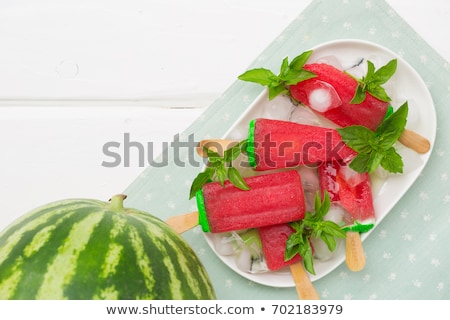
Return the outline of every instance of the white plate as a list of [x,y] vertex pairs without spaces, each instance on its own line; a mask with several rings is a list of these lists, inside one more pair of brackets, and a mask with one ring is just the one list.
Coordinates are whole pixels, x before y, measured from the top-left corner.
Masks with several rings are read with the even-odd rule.
[[[316,47],[308,62],[316,61],[324,57],[330,61],[333,57],[338,59],[344,69],[349,68],[364,59],[372,61],[377,68],[394,58],[398,60],[397,71],[385,86],[392,100],[393,107],[398,108],[403,102],[408,101],[409,109],[407,128],[412,130],[427,138],[433,147],[436,130],[436,115],[432,98],[424,82],[416,71],[403,59],[384,47],[368,42],[357,40],[340,40],[325,43]],[[420,155],[398,144],[397,151],[401,154],[404,161],[404,173],[400,175],[391,175],[381,178],[373,176],[373,196],[378,225],[408,190],[424,168],[431,154],[431,150],[425,154]],[[228,132],[224,138],[235,139],[246,139],[248,124],[251,119],[262,117],[285,119],[290,111],[290,103],[286,98],[278,97],[269,102],[266,90],[252,103],[249,108]],[[207,242],[222,261],[237,273],[250,280],[264,285],[276,287],[293,287],[294,283],[291,275],[288,270],[255,274],[244,272],[237,268],[234,256],[222,256],[215,251],[211,235],[205,233]],[[329,273],[341,264],[345,259],[345,245],[340,245],[336,250],[333,258],[326,261],[314,260],[316,275],[309,275],[312,281],[318,280]],[[362,240],[366,239],[370,232],[362,235]],[[361,65],[366,65],[366,61]]]

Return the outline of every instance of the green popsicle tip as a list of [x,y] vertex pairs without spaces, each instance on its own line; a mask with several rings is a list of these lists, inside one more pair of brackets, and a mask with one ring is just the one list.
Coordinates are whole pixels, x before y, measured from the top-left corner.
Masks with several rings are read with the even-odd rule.
[[199,224],[204,232],[210,232],[210,227],[207,218],[206,214],[206,210],[204,200],[203,192],[204,191],[200,190],[196,193],[196,199],[198,211],[198,214]]
[[246,151],[247,151],[249,164],[252,167],[256,167],[255,152],[255,140],[254,133],[255,129],[256,119],[252,119],[249,124],[248,141]]
[[374,223],[364,223],[364,224],[357,222],[359,221],[354,221],[356,222],[352,225],[346,226],[342,228],[344,231],[349,232],[355,232],[364,233],[369,231],[374,227]]

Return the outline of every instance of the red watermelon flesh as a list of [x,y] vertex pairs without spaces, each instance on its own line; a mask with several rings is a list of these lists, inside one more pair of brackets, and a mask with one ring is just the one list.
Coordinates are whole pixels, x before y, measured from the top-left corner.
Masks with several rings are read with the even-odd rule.
[[329,192],[331,201],[339,203],[351,216],[351,221],[346,221],[348,225],[356,222],[363,224],[375,223],[375,213],[372,194],[370,177],[368,173],[359,173],[351,169],[350,167],[333,162],[322,165],[318,170],[320,179],[321,189]]
[[291,234],[295,232],[294,229],[287,224],[280,224],[276,225],[262,227],[258,228],[258,232],[261,240],[262,245],[262,249],[265,257],[267,266],[270,270],[274,271],[301,261],[303,259],[297,254],[291,259],[285,262],[284,255],[286,248],[286,242]]
[[[352,104],[350,103],[355,93],[358,84],[356,80],[348,74],[331,65],[323,63],[313,63],[304,65],[304,69],[315,73],[317,77],[306,80],[290,87],[290,91],[293,98],[305,105],[311,108],[310,97],[317,90],[325,90],[324,82],[328,84],[335,90],[329,89],[329,93],[332,104],[323,112],[316,108],[315,111],[322,115],[336,124],[342,127],[353,125],[363,125],[374,131],[383,120],[387,112],[389,103],[380,100],[367,93],[364,101],[359,104]],[[339,95],[339,99],[336,99],[335,94]]]

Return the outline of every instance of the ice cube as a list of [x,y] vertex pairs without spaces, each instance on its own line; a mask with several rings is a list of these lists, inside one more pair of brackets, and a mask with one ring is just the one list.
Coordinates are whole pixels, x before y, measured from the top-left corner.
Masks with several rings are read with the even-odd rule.
[[214,246],[214,248],[218,254],[225,256],[234,254],[236,250],[236,245],[234,237],[229,233],[211,233],[210,236],[212,237],[212,241]]
[[293,108],[291,113],[288,119],[289,121],[301,124],[317,126],[321,126],[321,121],[319,117],[308,108],[301,105],[300,105]]
[[318,80],[311,83],[314,84],[305,89],[309,91],[308,95],[308,99],[309,105],[312,109],[318,112],[323,113],[331,109],[339,107],[342,103],[340,98],[333,86],[323,81]]

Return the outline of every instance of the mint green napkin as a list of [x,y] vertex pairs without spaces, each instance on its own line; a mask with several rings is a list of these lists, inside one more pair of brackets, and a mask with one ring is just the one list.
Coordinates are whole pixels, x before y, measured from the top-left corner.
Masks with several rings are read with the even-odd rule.
[[[381,45],[400,55],[418,72],[429,87],[436,107],[438,126],[434,149],[426,168],[408,192],[377,227],[364,243],[367,259],[367,266],[362,272],[351,273],[344,263],[331,273],[314,283],[322,299],[450,299],[450,192],[449,167],[446,157],[450,152],[448,140],[450,129],[447,124],[450,116],[449,102],[450,98],[450,64],[445,61],[406,24],[398,14],[383,1],[349,1],[317,0],[312,2],[266,50],[248,68],[264,67],[276,70],[284,56],[293,57],[315,45],[331,40],[347,38],[367,40]],[[148,167],[125,191],[129,196],[126,206],[139,208],[164,219],[176,215],[196,210],[194,201],[188,200],[189,186],[201,168],[190,161],[201,161],[198,157],[194,158],[188,148],[182,148],[179,155],[173,155],[172,151],[168,149],[168,165],[161,167]],[[208,246],[200,229],[196,227],[183,235],[196,252],[209,272],[219,299],[297,299],[295,288],[275,288],[257,284],[242,277],[223,264]],[[188,141],[189,135],[194,134],[195,141],[210,137],[221,137],[246,109],[263,89],[237,80],[223,95],[208,108],[202,116],[180,135],[180,141]],[[177,165],[178,159],[184,160],[185,168]],[[164,161],[165,153],[157,161]]]

